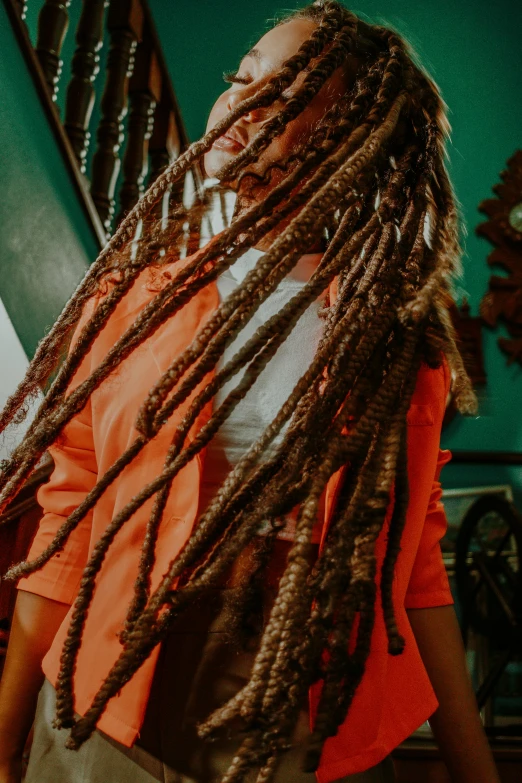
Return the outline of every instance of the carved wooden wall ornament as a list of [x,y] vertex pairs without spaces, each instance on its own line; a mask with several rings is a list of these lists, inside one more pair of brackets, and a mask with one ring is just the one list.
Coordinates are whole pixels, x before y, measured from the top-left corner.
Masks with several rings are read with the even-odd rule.
[[522,150],[518,150],[507,162],[507,167],[500,175],[502,181],[492,188],[498,198],[485,199],[478,208],[488,216],[488,220],[477,226],[476,233],[487,238],[495,247],[487,259],[490,265],[499,265],[507,272],[509,276],[492,275],[489,282],[489,290],[482,299],[480,313],[483,319],[490,327],[495,327],[500,319],[506,326],[511,338],[499,337],[498,342],[499,346],[508,356],[508,365],[515,360],[522,364]]

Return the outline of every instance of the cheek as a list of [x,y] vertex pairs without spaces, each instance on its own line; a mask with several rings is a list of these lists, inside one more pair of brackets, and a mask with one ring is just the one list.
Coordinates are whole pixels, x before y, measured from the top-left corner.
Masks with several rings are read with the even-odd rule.
[[[226,92],[219,96],[211,110],[208,119],[205,132],[207,133],[219,123],[228,112],[227,105],[227,94]],[[211,177],[216,173],[223,164],[222,157],[218,151],[212,148],[204,155],[203,162],[206,176]]]
[[341,93],[332,86],[327,89],[323,88],[314,98],[301,114],[288,124],[283,134],[274,140],[270,148],[274,157],[282,157],[290,154],[296,150],[298,146],[307,141],[327,112],[339,99]]
[[282,138],[288,134],[288,139],[285,143],[288,152],[294,146],[307,140],[324,118],[327,113],[339,102],[345,92],[344,82],[338,72],[329,80],[314,97],[310,103],[297,118],[290,123]]
[[313,118],[309,116],[301,115],[288,124],[284,132],[281,136],[275,138],[269,148],[273,153],[277,153],[277,157],[283,157],[293,153],[307,138],[312,130],[315,123]]
[[212,129],[227,113],[227,101],[228,91],[221,94],[215,102],[210,112],[207,123],[206,132]]

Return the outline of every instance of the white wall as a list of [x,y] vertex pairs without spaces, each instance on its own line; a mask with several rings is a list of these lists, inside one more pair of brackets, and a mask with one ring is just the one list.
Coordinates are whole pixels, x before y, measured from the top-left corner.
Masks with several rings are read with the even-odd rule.
[[[0,365],[1,369],[0,376],[0,409],[4,407],[5,402],[15,389],[24,376],[29,363],[21,344],[17,336],[3,304],[0,299]],[[34,402],[30,407],[28,415],[22,424],[10,426],[5,432],[0,435],[0,459],[5,459],[20,441],[35,413],[38,403]]]

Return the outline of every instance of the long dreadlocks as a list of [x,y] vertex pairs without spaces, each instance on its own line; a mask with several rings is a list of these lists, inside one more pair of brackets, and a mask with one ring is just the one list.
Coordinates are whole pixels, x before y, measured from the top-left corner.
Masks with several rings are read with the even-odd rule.
[[[62,525],[51,545],[35,560],[14,565],[6,576],[13,579],[36,571],[67,544],[68,537],[113,482],[190,397],[190,402],[174,435],[161,472],[111,520],[87,563],[75,603],[57,686],[57,726],[72,728],[68,745],[77,748],[91,735],[103,710],[167,634],[174,619],[201,593],[216,584],[268,518],[274,522],[299,505],[295,537],[248,684],[199,728],[208,737],[240,716],[246,737],[223,780],[239,782],[252,767],[260,768],[258,781],[269,780],[289,742],[306,688],[320,677],[324,683],[306,763],[315,770],[324,741],[335,733],[346,715],[365,668],[374,621],[377,590],[375,547],[393,491],[395,498],[381,580],[382,602],[391,655],[403,650],[393,611],[392,581],[408,500],[405,422],[420,363],[437,366],[444,352],[452,370],[456,402],[461,411],[473,411],[475,402],[446,311],[450,284],[460,259],[458,210],[444,160],[449,128],[440,91],[417,63],[404,39],[386,27],[367,24],[333,0],[319,0],[295,15],[317,23],[309,39],[256,94],[240,102],[225,118],[170,165],[126,217],[40,345],[25,378],[0,415],[1,428],[23,419],[28,400],[47,385],[47,394],[23,440],[2,467],[0,509],[12,500],[39,459],[91,396],[133,351],[248,249],[276,231],[276,239],[235,291],[220,305],[187,349],[177,356],[143,401],[136,424],[138,435]],[[158,219],[157,203],[237,120],[254,109],[272,106],[301,73],[307,72],[289,101],[264,126],[251,143],[219,173],[222,186],[249,176],[249,167],[309,104],[332,74],[353,53],[360,59],[354,85],[282,165],[283,179],[261,201],[236,214],[230,224],[180,264],[176,274],[162,278],[156,293],[94,371],[71,392],[68,386],[99,332],[144,270],[158,270],[178,257],[187,211],[175,206],[167,221]],[[323,336],[312,362],[273,421],[233,469],[153,592],[150,579],[158,531],[174,477],[202,450],[248,391],[306,309],[337,278],[339,294],[327,309]],[[83,718],[74,719],[73,674],[97,573],[116,534],[149,498],[155,499],[144,537],[134,595],[126,620],[120,655]],[[326,234],[328,247],[310,281],[206,383],[226,347],[310,247]],[[313,566],[309,558],[311,534],[321,495],[332,474],[349,464],[322,552]],[[186,437],[202,408],[241,368],[248,368],[238,384],[190,443]],[[59,361],[88,301],[97,303],[64,362]],[[209,207],[206,194],[188,217]],[[286,425],[280,444],[266,451]],[[354,652],[348,652],[351,635],[355,634]]]

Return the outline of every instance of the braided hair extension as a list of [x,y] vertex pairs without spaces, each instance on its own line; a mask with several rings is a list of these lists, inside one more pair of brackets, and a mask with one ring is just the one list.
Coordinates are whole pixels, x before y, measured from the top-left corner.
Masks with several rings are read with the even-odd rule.
[[[393,575],[408,504],[405,421],[421,362],[438,365],[444,352],[455,380],[456,405],[470,412],[476,403],[455,342],[447,307],[452,275],[459,270],[459,211],[443,158],[449,132],[444,103],[435,84],[415,61],[407,43],[392,29],[365,23],[335,0],[318,0],[292,16],[316,23],[309,39],[259,91],[242,101],[160,175],[119,227],[39,347],[25,377],[0,416],[0,429],[22,419],[29,399],[50,379],[75,329],[75,339],[22,442],[1,467],[0,509],[13,499],[38,460],[125,359],[250,248],[275,235],[268,250],[148,392],[136,420],[137,436],[60,527],[53,541],[36,560],[12,565],[5,578],[13,579],[37,571],[65,546],[73,530],[154,436],[184,407],[160,472],[111,519],[87,562],[75,602],[58,678],[56,726],[71,728],[68,746],[76,749],[91,735],[105,707],[168,633],[173,621],[194,600],[216,585],[269,518],[277,531],[278,520],[299,506],[295,536],[247,685],[200,726],[200,735],[210,737],[240,717],[245,738],[223,780],[240,782],[252,768],[259,768],[258,781],[269,781],[290,742],[304,692],[313,680],[324,683],[307,759],[308,770],[316,769],[325,739],[338,731],[366,668],[379,590],[391,654],[399,654],[403,645],[395,620],[392,592]],[[274,419],[234,467],[157,585],[151,580],[161,522],[175,476],[207,445],[311,305],[336,279],[337,299],[326,306],[324,332],[313,360]],[[74,718],[74,671],[96,578],[116,534],[150,497],[155,499],[144,531],[139,567],[121,641],[123,650],[82,718]],[[270,183],[271,169],[255,175],[250,167],[308,106],[337,69],[343,68],[356,56],[357,74],[344,95],[286,158],[272,165],[283,174],[279,183],[246,209],[236,209],[232,222],[198,249],[197,237],[189,236],[187,257],[179,261],[185,222],[191,230],[208,208],[213,193]],[[254,109],[272,107],[294,82],[293,96],[263,124],[254,140],[217,174],[221,184],[207,190],[190,209],[172,203],[167,221],[158,214],[158,204],[231,126]],[[223,352],[303,255],[326,234],[329,242],[319,265],[303,289],[255,333],[226,365],[215,371]],[[120,302],[148,274],[156,293],[86,379],[74,384],[76,373]],[[319,500],[331,476],[341,469],[344,477],[321,554],[313,565],[309,556]],[[242,378],[191,441],[186,438],[204,407],[242,369]],[[247,612],[270,555],[270,539],[248,581],[243,604],[235,607],[235,623]],[[388,524],[388,550],[378,576],[374,542]]]
[[[25,378],[6,404],[0,419],[0,426],[2,431],[14,417],[27,397],[38,393],[38,386],[46,381],[54,368],[64,341],[79,319],[82,306],[91,295],[100,276],[107,272],[113,252],[133,239],[139,222],[161,198],[166,190],[182,177],[199,158],[242,116],[253,109],[271,105],[288,86],[292,84],[299,72],[306,68],[312,58],[321,52],[339,23],[333,16],[324,20],[300,49],[296,56],[289,59],[278,75],[253,97],[242,102],[198,142],[193,144],[170,166],[160,175],[122,222],[89,271],[50,332],[41,342]],[[70,378],[75,362],[70,358],[63,369]]]
[[[125,267],[119,270],[127,276],[96,311],[96,315],[85,328],[75,348],[64,365],[28,433],[28,438],[32,436],[31,458],[20,465],[15,452],[3,472],[4,479],[8,479],[17,464],[19,472],[0,494],[0,503],[5,504],[11,500],[15,491],[57,432],[49,429],[47,420],[44,428],[34,436],[34,431],[44,413],[50,409],[58,394],[74,372],[95,336],[103,326],[119,301],[136,279],[136,272],[146,266],[150,267],[156,260],[158,249],[178,247],[172,234],[179,233],[179,223],[172,221],[173,230],[158,243],[155,235],[139,255],[142,264],[134,262],[129,270]],[[159,305],[188,278],[191,273],[219,251],[226,243],[216,238],[216,243],[212,242],[202,255],[197,255],[193,262],[176,277],[171,286],[167,286],[142,315],[142,319],[115,348],[92,380],[98,385],[114,368],[114,362],[119,363],[135,345],[131,339],[143,339],[157,329],[166,318],[174,312],[179,304],[179,300],[170,301],[168,310],[158,310]],[[265,203],[252,210],[242,220],[238,220],[224,239],[229,241],[253,223],[262,211],[278,205],[281,200],[316,161],[321,159],[320,151],[312,149],[300,168],[267,198]],[[319,182],[315,179],[288,204],[263,222],[261,229],[246,238],[236,251],[252,245],[297,206],[305,201]],[[365,107],[364,94],[350,105],[343,124],[333,132],[331,142],[323,144],[323,154],[331,150],[332,141],[341,136],[356,116],[361,114]],[[80,410],[82,405],[81,400],[76,410],[62,408],[60,426],[64,426],[69,418]],[[219,266],[199,282],[200,287],[226,268]],[[380,107],[386,106],[380,90],[373,110],[375,114]],[[93,388],[84,388],[82,398],[84,404]],[[368,122],[357,131],[355,138],[363,137]],[[230,264],[238,256],[228,253],[227,259]],[[147,323],[149,331],[145,331],[147,319],[152,313],[155,317]],[[76,396],[68,402],[70,406],[77,400]],[[336,165],[335,160],[330,163],[330,169]],[[114,260],[109,271],[113,271],[115,264]],[[312,147],[316,140],[315,135],[312,139]]]
[[[158,633],[154,634],[150,625],[150,620],[168,592],[177,568],[184,565],[182,556],[176,561],[175,566],[164,579],[162,584],[151,601],[150,608],[141,616],[133,635],[140,637],[141,651],[132,650],[132,645],[123,653],[122,657],[113,670],[113,674],[123,666],[126,672],[125,676],[129,677],[133,669],[128,665],[132,660],[132,667],[138,665],[157,642],[167,626],[164,615],[158,626]],[[207,565],[200,582],[204,583],[222,574],[223,570],[245,545],[246,539],[239,537],[231,541],[232,551],[224,554],[220,562],[215,563],[214,567]],[[90,712],[85,718],[87,723],[103,709],[103,705],[118,679],[109,677],[94,702]],[[357,439],[356,432],[352,435],[350,447],[354,449],[356,443],[360,449],[361,438],[367,437],[370,430],[366,416],[361,419],[365,426],[361,436]],[[267,507],[267,503],[262,495],[257,512],[257,518],[250,523],[249,528],[257,527]],[[186,601],[192,593],[190,583],[185,590],[176,591],[175,599],[178,603]],[[294,504],[287,499],[292,496],[283,491],[276,502],[280,505],[286,501],[286,506]],[[281,508],[276,506],[273,511],[268,507],[268,514],[279,514],[289,509]],[[75,729],[79,732],[83,729],[80,726],[81,720]],[[385,400],[391,392],[384,390]],[[184,554],[188,556],[190,547],[186,547]],[[326,463],[320,466],[323,473],[326,468]],[[368,411],[367,416],[373,411],[370,404]],[[246,535],[252,535],[252,529],[247,530]],[[197,533],[202,526],[201,525],[193,539],[197,542]],[[382,410],[382,401],[376,406]],[[338,417],[338,422],[342,423],[342,417]]]
[[[117,249],[134,239],[139,221],[147,215],[169,187],[179,179],[240,117],[256,108],[271,105],[305,67],[315,55],[322,51],[339,24],[339,20],[325,17],[324,24],[320,24],[296,55],[287,61],[279,74],[260,90],[258,94],[242,102],[198,142],[194,143],[168,168],[158,178],[126,217],[89,271],[49,334],[41,342],[25,377],[17,390],[9,399],[0,418],[0,432],[10,423],[19,410],[23,419],[27,411],[27,405],[20,411],[26,400],[36,396],[50,376],[66,340],[80,317],[82,307],[102,278],[116,269],[124,275],[120,284],[97,311],[96,316],[85,327],[75,349],[65,362],[39,410],[35,421],[30,427],[30,433],[63,391],[89,347],[120,300],[135,280],[140,268],[139,264],[128,264],[130,253],[124,251],[123,258],[118,259]],[[295,99],[304,108],[331,73],[331,68],[317,78],[313,88],[304,95],[302,88],[296,92]],[[44,450],[44,445],[29,466],[26,462],[9,486],[9,492],[14,493]],[[16,452],[3,466],[3,474],[8,478],[18,461]],[[271,136],[276,137],[291,118],[286,111],[279,115],[285,117],[283,127],[272,129]],[[143,264],[150,265],[155,259],[145,252],[141,256]],[[14,495],[3,493],[0,497],[0,506],[4,506]],[[249,151],[249,159],[256,159],[256,150]],[[318,65],[328,56],[324,55]],[[165,243],[169,237],[163,237]]]

